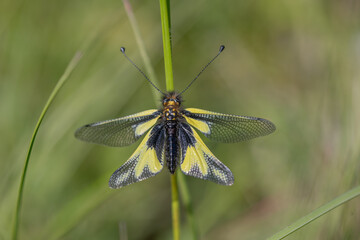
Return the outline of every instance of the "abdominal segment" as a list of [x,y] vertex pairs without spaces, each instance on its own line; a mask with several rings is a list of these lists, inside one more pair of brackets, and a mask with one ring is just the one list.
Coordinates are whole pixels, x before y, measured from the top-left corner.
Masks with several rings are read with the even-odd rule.
[[167,166],[169,169],[170,173],[174,174],[177,166],[178,154],[178,149],[177,130],[177,122],[173,121],[167,121],[165,126],[167,134],[166,141],[166,162]]

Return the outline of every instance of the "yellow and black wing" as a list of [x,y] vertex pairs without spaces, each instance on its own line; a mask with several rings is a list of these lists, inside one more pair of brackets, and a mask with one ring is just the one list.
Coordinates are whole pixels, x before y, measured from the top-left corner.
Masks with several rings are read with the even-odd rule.
[[131,157],[118,169],[113,173],[109,181],[109,186],[112,188],[118,188],[137,182],[141,181],[150,177],[154,176],[160,172],[163,168],[165,152],[165,131],[164,124],[156,124],[145,136],[141,143]]
[[191,126],[186,123],[179,123],[178,128],[178,133],[180,149],[180,167],[182,172],[187,175],[206,180],[209,180],[219,184],[226,185],[232,185],[234,181],[233,175],[229,168],[227,167],[215,157],[203,142],[199,136],[196,132]]
[[148,110],[139,113],[120,118],[89,124],[86,125],[78,129],[75,133],[76,138],[84,141],[115,147],[120,147],[129,145],[133,143],[155,124],[160,116],[160,112],[157,110]]
[[231,142],[235,142],[248,140],[257,137],[267,135],[275,131],[276,128],[274,124],[268,120],[260,118],[254,117],[241,116],[218,113],[194,108],[188,108],[183,111],[183,115],[187,122],[201,132],[207,137],[212,140],[217,141],[230,143]]

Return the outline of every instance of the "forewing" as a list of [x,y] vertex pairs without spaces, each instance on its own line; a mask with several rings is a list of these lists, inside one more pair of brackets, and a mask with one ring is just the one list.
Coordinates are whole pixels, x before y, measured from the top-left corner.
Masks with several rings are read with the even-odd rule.
[[225,142],[235,142],[248,140],[257,137],[267,135],[275,131],[276,128],[274,124],[268,120],[260,118],[243,116],[231,115],[213,112],[208,111],[194,108],[188,108],[183,111],[183,115],[188,123],[203,133],[207,137],[212,140],[216,141]]
[[84,141],[115,147],[120,147],[129,145],[133,143],[148,130],[154,125],[159,117],[160,113],[158,110],[148,110],[139,113],[124,117],[90,124],[88,124],[78,129],[75,133],[76,138]]
[[233,175],[229,168],[227,167],[215,157],[203,142],[199,136],[192,127],[185,123],[179,123],[178,133],[180,145],[181,152],[180,157],[180,167],[183,173],[187,175],[206,180],[209,180],[219,184],[226,185],[232,185],[234,181]]
[[113,173],[109,181],[109,186],[112,188],[120,188],[127,185],[144,180],[157,174],[162,170],[164,162],[165,136],[165,129],[163,124],[156,124],[154,128],[147,133],[141,143],[131,157],[118,169]]

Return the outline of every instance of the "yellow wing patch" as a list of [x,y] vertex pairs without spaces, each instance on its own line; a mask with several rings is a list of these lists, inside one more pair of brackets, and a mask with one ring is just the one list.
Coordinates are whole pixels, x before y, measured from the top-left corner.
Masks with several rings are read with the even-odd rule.
[[131,119],[132,118],[141,117],[153,114],[159,110],[154,109],[150,109],[148,110],[147,110],[137,113],[121,118],[119,119],[127,119],[127,118]]
[[156,173],[161,171],[163,167],[160,162],[157,158],[156,153],[154,148],[152,148],[142,147],[140,144],[139,149],[140,147],[139,152],[137,157],[139,160],[135,168],[135,178],[139,178],[144,171],[145,168],[147,167],[151,173]]
[[114,172],[110,179],[109,184],[110,188],[119,188],[148,178],[154,176],[160,172],[163,167],[163,163],[162,159],[158,159],[156,152],[154,148],[148,146],[148,141],[151,135],[151,131],[149,131],[133,154],[118,170]]
[[210,130],[209,126],[206,122],[199,120],[194,119],[184,116],[185,120],[191,125],[198,129],[200,131],[205,134],[210,134]]
[[[201,132],[207,135],[211,133],[211,130],[209,124],[207,122],[195,119],[185,116],[184,116],[186,120],[189,124],[193,126]],[[191,113],[204,114],[221,115],[221,114],[208,111],[200,109],[194,108],[188,108],[184,110],[191,112]]]
[[[200,146],[197,142],[194,146],[188,146],[187,148],[185,157],[182,164],[181,165],[181,169],[185,172],[189,173],[193,169],[198,168],[200,172],[202,175],[206,175],[208,172],[208,166],[205,159],[205,156],[202,151]],[[194,160],[196,159],[197,161]]]
[[192,135],[195,139],[195,143],[189,144],[186,148],[185,156],[180,157],[182,158],[180,168],[184,174],[203,179],[208,180],[224,185],[232,185],[234,181],[233,175],[229,169],[215,157],[207,147],[192,127]]
[[201,109],[195,108],[188,108],[184,110],[194,113],[203,114],[221,115],[225,115],[225,114],[213,112]]
[[155,124],[158,119],[159,118],[154,118],[156,119],[153,119],[149,121],[143,123],[136,126],[135,131],[135,136],[137,137],[142,135]]

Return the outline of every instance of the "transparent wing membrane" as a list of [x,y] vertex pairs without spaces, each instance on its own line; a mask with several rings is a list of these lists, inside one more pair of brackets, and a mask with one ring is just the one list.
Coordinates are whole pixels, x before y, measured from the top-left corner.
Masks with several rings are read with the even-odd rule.
[[275,131],[276,127],[273,123],[265,119],[254,117],[241,116],[218,113],[213,112],[194,108],[188,108],[183,111],[184,116],[187,122],[201,132],[207,137],[212,140],[216,141],[225,142],[229,143],[234,142],[244,141],[261,136],[267,135]]
[[75,133],[76,138],[85,141],[98,144],[115,147],[120,147],[129,145],[133,143],[155,124],[161,113],[157,110],[148,110],[139,113],[124,117],[90,124],[84,126],[78,129]]

